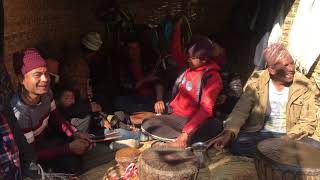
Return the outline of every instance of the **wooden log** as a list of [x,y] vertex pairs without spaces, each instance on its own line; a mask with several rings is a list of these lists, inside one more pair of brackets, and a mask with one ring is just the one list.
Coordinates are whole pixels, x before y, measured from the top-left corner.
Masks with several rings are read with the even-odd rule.
[[174,180],[193,180],[198,171],[196,164],[194,160],[186,157],[190,157],[182,151],[180,153],[179,151],[175,152],[169,151],[169,152],[164,149],[163,150],[151,148],[142,153],[139,159],[138,164],[139,180],[163,180],[167,179]]

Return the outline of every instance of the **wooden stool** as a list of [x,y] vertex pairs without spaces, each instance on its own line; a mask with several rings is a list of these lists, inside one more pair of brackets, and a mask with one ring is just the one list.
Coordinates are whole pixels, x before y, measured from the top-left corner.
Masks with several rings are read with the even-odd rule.
[[286,141],[279,138],[273,138],[262,141],[258,144],[257,149],[257,155],[255,159],[255,164],[259,179],[260,180],[293,180],[297,179],[302,180],[320,180],[320,150],[308,144],[298,141]]
[[150,148],[142,153],[139,159],[138,164],[139,180],[156,180],[160,179],[181,180],[193,180],[196,175],[198,171],[195,160],[187,157],[191,156],[186,155],[184,151],[172,151],[164,149],[158,149]]

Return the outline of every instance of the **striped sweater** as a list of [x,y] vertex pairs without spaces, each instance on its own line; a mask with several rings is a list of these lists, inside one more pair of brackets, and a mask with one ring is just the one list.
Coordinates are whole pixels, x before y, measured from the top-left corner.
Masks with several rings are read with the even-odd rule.
[[[68,144],[62,146],[50,147],[47,146],[48,142],[46,142],[47,134],[51,133],[48,131],[49,127],[55,129],[59,131],[59,133],[64,134],[69,137],[73,135],[76,130],[70,123],[65,120],[61,114],[57,111],[51,90],[49,92],[41,96],[40,101],[37,105],[26,105],[21,99],[19,91],[12,97],[11,101],[11,105],[23,133],[27,139],[28,143],[33,145],[37,154],[38,160],[45,160],[52,159],[58,156],[69,154],[70,150]],[[52,135],[58,137],[59,135],[54,134]]]

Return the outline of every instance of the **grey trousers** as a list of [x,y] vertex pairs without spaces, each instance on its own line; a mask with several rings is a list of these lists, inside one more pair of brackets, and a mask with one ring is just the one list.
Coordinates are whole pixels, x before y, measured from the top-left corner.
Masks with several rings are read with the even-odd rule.
[[[182,130],[187,123],[189,119],[188,118],[175,115],[171,114],[172,115],[165,115],[155,116],[145,119],[142,124],[142,128],[144,132],[159,140],[168,141],[176,139],[182,132]],[[219,120],[215,119],[209,119],[203,123],[199,128],[192,133],[188,141],[189,145],[195,142],[203,142],[218,135],[223,129],[222,124]]]

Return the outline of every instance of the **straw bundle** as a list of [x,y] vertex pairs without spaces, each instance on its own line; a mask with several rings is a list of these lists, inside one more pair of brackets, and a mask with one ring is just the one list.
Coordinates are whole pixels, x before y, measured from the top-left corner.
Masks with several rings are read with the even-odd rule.
[[230,154],[226,152],[222,152],[222,153],[216,150],[212,149],[208,152],[209,156],[209,160],[208,167],[203,169],[200,169],[198,176],[198,180],[250,180],[258,180],[257,174],[256,171],[254,164],[254,160],[250,158],[243,157],[237,156],[233,156]]

